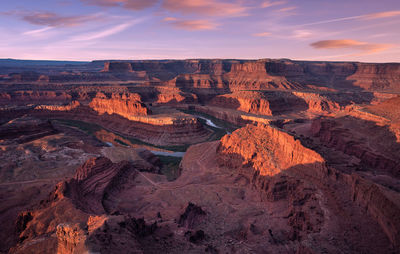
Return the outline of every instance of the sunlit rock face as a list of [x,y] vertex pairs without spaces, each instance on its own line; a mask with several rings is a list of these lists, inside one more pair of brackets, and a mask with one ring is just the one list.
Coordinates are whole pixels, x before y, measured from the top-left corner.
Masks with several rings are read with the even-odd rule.
[[116,94],[112,94],[111,98],[107,98],[104,94],[99,94],[90,102],[89,106],[100,114],[108,113],[109,114],[117,114],[126,117],[137,115],[143,116],[147,115],[151,113],[147,108],[141,101],[140,95],[136,94],[128,94],[130,95],[122,94],[123,95]]
[[282,131],[268,125],[259,124],[259,126],[249,125],[223,137],[218,151],[221,157],[221,163],[231,165],[236,168],[247,167],[259,172],[260,175],[267,175],[272,176],[292,167],[325,163],[323,159],[318,153],[303,146],[299,140],[295,140],[294,137]]
[[72,101],[72,102],[66,105],[40,105],[35,107],[36,110],[41,110],[58,111],[70,111],[77,108],[81,105],[79,102],[80,101]]
[[264,59],[260,60],[247,61],[231,60],[224,60],[222,64],[223,68],[206,72],[196,72],[183,70],[184,73],[170,80],[169,84],[184,88],[228,88],[231,90],[245,90],[282,89],[286,90],[293,89],[297,90],[310,88],[323,90],[330,89],[366,90],[371,91],[399,91],[399,81],[400,65],[396,63],[386,64],[346,63],[320,62],[312,62],[285,60]]
[[272,112],[270,108],[270,104],[267,98],[260,93],[254,92],[236,92],[236,93],[221,95],[217,96],[211,100],[210,104],[212,105],[229,108],[235,109],[249,113],[259,114],[264,115],[272,115]]
[[132,67],[131,63],[127,62],[106,62],[104,66],[104,67],[103,71],[108,72],[132,72]]

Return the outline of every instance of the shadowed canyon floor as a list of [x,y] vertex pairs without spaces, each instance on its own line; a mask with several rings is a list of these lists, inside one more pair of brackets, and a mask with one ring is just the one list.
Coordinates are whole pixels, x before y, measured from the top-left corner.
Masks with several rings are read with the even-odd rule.
[[315,62],[264,59],[256,61],[232,60],[101,61],[80,65],[0,67],[0,224],[0,253],[329,253],[400,253],[400,112],[398,108],[400,85],[400,64],[379,64]]

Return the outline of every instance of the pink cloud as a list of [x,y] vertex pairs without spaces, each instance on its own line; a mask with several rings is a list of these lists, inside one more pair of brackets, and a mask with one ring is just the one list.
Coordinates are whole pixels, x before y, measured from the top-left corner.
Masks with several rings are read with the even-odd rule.
[[101,6],[108,7],[115,7],[120,6],[124,8],[135,10],[140,10],[148,8],[156,4],[158,0],[144,0],[146,1],[138,0],[80,0],[88,4]]
[[288,12],[296,9],[298,7],[294,6],[290,6],[288,7],[282,8],[277,11],[281,12]]
[[13,11],[15,12],[2,13],[8,15],[12,15],[32,24],[37,25],[53,27],[64,27],[77,26],[82,24],[88,22],[101,19],[101,17],[99,14],[87,15],[65,16],[61,15],[51,12],[23,12]]
[[261,3],[261,8],[267,8],[280,5],[287,3],[287,1],[270,1],[268,0]]
[[267,37],[271,36],[271,33],[267,32],[260,32],[262,33],[257,33],[253,34],[253,36],[258,37]]
[[175,27],[180,29],[192,31],[201,30],[211,30],[216,29],[218,25],[210,21],[206,20],[190,20],[180,19],[172,17],[168,17],[164,18],[164,21],[167,22]]
[[246,15],[247,7],[238,2],[229,1],[207,0],[187,0],[183,1],[179,0],[164,0],[162,6],[165,9],[172,12],[177,12],[185,14],[198,14],[212,16],[239,16]]
[[385,44],[378,44],[363,42],[355,40],[347,39],[343,39],[339,40],[324,40],[313,43],[309,45],[317,49],[353,49],[359,51],[364,54],[370,54],[380,52],[388,49],[392,46],[391,45]]
[[364,19],[373,19],[388,18],[398,16],[400,16],[400,11],[397,10],[395,11],[380,12],[364,15],[363,16]]

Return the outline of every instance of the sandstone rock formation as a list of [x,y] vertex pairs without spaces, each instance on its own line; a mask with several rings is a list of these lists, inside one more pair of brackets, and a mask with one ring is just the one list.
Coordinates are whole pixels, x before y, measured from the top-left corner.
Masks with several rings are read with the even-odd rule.
[[377,126],[375,122],[362,120],[348,117],[333,119],[320,119],[314,120],[311,129],[314,136],[318,137],[323,144],[341,151],[346,154],[357,157],[360,161],[360,163],[365,169],[380,172],[386,172],[396,177],[400,177],[400,169],[398,165],[400,160],[398,154],[400,147],[396,140],[396,136],[385,126]]
[[71,96],[65,92],[43,91],[19,91],[15,92],[4,92],[0,93],[0,104],[11,105],[13,104],[24,105],[32,103],[42,104],[46,102],[47,103],[65,103],[71,101]]
[[151,113],[147,108],[141,101],[140,95],[136,94],[127,94],[129,95],[124,94],[120,95],[116,94],[112,94],[111,98],[107,98],[104,94],[99,94],[90,102],[89,106],[100,114],[108,113],[109,114],[117,114],[122,116],[128,118],[133,115],[147,115]]
[[398,253],[400,242],[400,155],[400,117],[398,108],[400,85],[400,63],[376,64],[371,63],[294,61],[285,59],[235,60],[211,59],[174,60],[100,61],[39,66],[0,66],[0,225],[0,253],[122,253],[218,253]]
[[270,104],[268,100],[262,93],[254,92],[236,92],[238,93],[226,94],[217,96],[211,100],[211,105],[230,108],[235,109],[249,113],[259,114],[266,115],[272,115],[272,112],[270,108]]
[[70,111],[74,109],[75,109],[81,105],[78,101],[72,101],[72,102],[66,105],[40,105],[35,107],[35,109],[40,110],[58,111]]
[[45,121],[37,119],[30,117],[21,117],[23,118],[18,118],[0,126],[0,140],[12,140],[18,143],[23,143],[40,138],[46,136],[55,134],[57,132],[49,121]]
[[222,62],[224,71],[209,71],[208,75],[195,73],[191,74],[184,74],[174,79],[171,84],[175,84],[179,87],[183,87],[188,88],[193,87],[214,88],[247,89],[255,90],[270,89],[306,89],[311,85],[325,88],[354,89],[359,90],[363,89],[371,91],[398,91],[397,85],[399,77],[399,64],[375,64],[353,63],[308,62],[285,60],[280,60],[266,59],[264,60],[248,61],[228,60]]
[[[96,214],[110,214],[116,211],[108,211],[108,204],[116,201],[110,200],[114,192],[120,191],[123,186],[130,183],[136,176],[141,168],[140,164],[130,163],[125,161],[118,163],[112,163],[108,158],[100,157],[90,159],[77,169],[75,176],[69,180],[58,184],[47,200],[43,200],[37,208],[31,212],[21,213],[17,221],[17,231],[19,235],[20,245],[12,251],[18,253],[34,253],[38,251],[44,251],[43,245],[47,243],[46,252],[52,253],[56,250],[60,253],[78,253],[84,251],[98,251],[110,248],[116,250],[116,246],[106,246],[111,242],[104,242],[104,237],[109,238],[108,240],[122,247],[120,242],[107,233],[108,227],[116,227],[112,230],[127,228],[130,232],[138,237],[144,237],[154,232],[156,225],[148,227],[143,220],[133,218],[119,217],[96,216]],[[45,235],[50,236],[42,241],[36,240],[41,237]],[[119,237],[129,239],[130,233]],[[136,252],[140,247],[134,244],[135,248],[132,252]],[[98,232],[99,226],[106,230]]]
[[[285,170],[293,167],[297,165],[314,164],[323,164],[324,160],[319,154],[302,146],[299,140],[296,140],[291,136],[271,126],[259,124],[259,126],[249,125],[236,131],[229,135],[224,136],[221,140],[221,144],[217,151],[221,156],[221,164],[230,166],[234,168],[244,168],[248,167],[250,171],[257,171],[260,176],[271,176],[276,175]],[[243,140],[251,140],[254,142],[243,142]],[[317,175],[317,171],[312,173]]]
[[[361,176],[353,172],[342,171],[327,165],[331,160],[326,161],[321,155],[303,146],[300,141],[277,129],[266,126],[254,126],[250,125],[222,138],[218,151],[219,157],[219,164],[238,171],[255,186],[264,192],[267,200],[274,201],[285,199],[290,199],[295,204],[301,204],[301,206],[319,198],[315,191],[311,186],[316,186],[323,193],[328,190],[323,185],[333,188],[340,185],[343,190],[347,189],[341,197],[336,196],[337,200],[343,199],[354,202],[351,209],[357,209],[358,205],[366,209],[373,220],[380,225],[381,229],[390,240],[393,246],[398,246],[399,236],[398,227],[400,220],[396,214],[400,207],[398,194],[383,186],[372,181],[372,177],[365,175]],[[318,214],[306,214],[312,210],[294,210],[296,215],[289,220],[289,224],[293,227],[292,236],[297,239],[306,232],[314,232],[321,229],[323,221],[329,209],[335,209],[328,206],[328,208],[322,209],[324,216],[313,222],[309,220],[318,218]],[[335,149],[340,149],[344,152],[350,151],[344,142],[335,142]],[[339,133],[330,137],[340,137]],[[379,164],[375,162],[374,166],[379,168]],[[305,227],[312,230],[305,231]],[[393,170],[386,173],[392,174]],[[381,165],[389,165],[382,162]]]
[[108,72],[132,72],[132,68],[131,63],[127,62],[107,62],[104,64],[104,68],[103,71]]
[[[70,67],[72,72],[58,73],[49,70],[48,75],[39,75],[34,67],[31,71],[11,75],[10,80],[14,82],[37,82],[84,81],[147,80],[167,82],[189,89],[194,88],[206,88],[253,89],[307,89],[311,87],[321,87],[321,90],[338,89],[381,91],[399,91],[399,64],[395,63],[383,64],[348,62],[317,62],[295,61],[284,59],[238,60],[214,60],[197,60],[131,61],[108,61],[102,62],[98,61],[77,67]],[[99,70],[102,63],[104,65],[103,72],[94,75],[92,70]],[[84,71],[79,72],[79,68]]]

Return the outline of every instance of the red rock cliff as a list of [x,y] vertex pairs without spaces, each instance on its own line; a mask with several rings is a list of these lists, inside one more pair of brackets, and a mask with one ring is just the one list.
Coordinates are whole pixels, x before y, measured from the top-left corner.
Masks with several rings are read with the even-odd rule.
[[242,91],[244,92],[238,92],[230,94],[221,95],[217,96],[211,100],[210,104],[216,106],[235,109],[249,113],[259,114],[266,115],[272,115],[272,110],[271,112],[269,101],[265,98],[260,93],[254,92],[248,92]]
[[225,136],[221,139],[221,143],[218,149],[219,154],[222,162],[237,168],[250,166],[254,170],[259,171],[261,175],[275,175],[287,169],[297,166],[320,164],[324,164],[324,159],[317,153],[303,146],[299,140],[295,140],[292,136],[276,128],[266,125],[259,124],[258,126],[250,125],[237,130],[231,134]]
[[152,112],[142,103],[138,94],[121,94],[123,95],[116,94],[112,94],[111,99],[101,94],[99,94],[90,102],[89,106],[100,114],[108,113],[109,114],[117,114],[127,118],[128,116],[137,115],[143,116],[148,115]]

